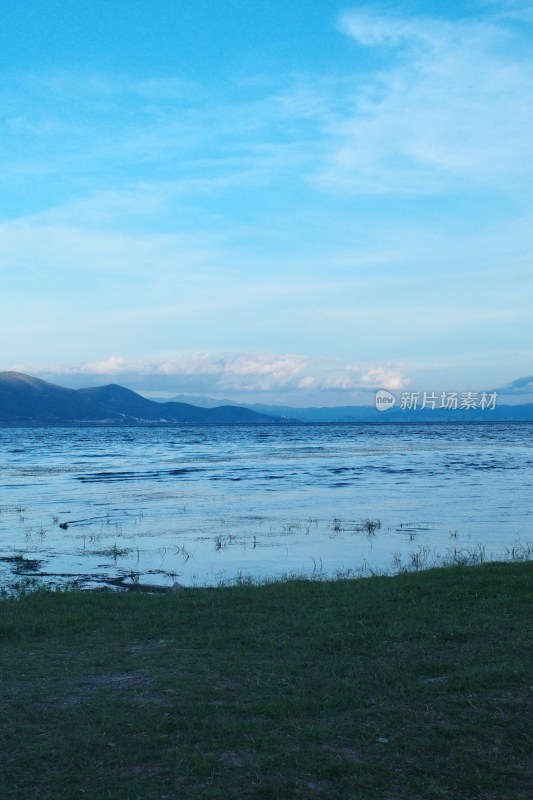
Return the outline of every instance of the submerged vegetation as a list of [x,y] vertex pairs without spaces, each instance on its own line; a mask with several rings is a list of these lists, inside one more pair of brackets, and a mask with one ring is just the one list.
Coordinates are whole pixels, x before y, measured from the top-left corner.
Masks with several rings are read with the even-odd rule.
[[0,561],[4,562],[10,566],[14,574],[18,575],[38,571],[42,565],[42,560],[34,559],[25,557],[22,553],[13,555],[0,557]]
[[1,793],[12,800],[65,800],[80,796],[92,800],[207,800],[322,797],[334,800],[525,800],[530,797],[532,732],[527,710],[531,702],[530,615],[533,563],[519,561],[402,572],[394,577],[373,577],[363,580],[296,580],[252,586],[243,575],[236,586],[145,595],[100,591],[38,591],[0,602],[0,622],[4,675],[0,691]]
[[[210,585],[255,584],[290,578],[321,580],[388,575],[445,566],[475,566],[491,561],[507,561],[518,562],[533,559],[533,541],[520,540],[493,552],[482,542],[472,545],[469,538],[456,529],[450,530],[445,545],[432,549],[422,535],[433,530],[425,524],[405,523],[385,527],[380,519],[371,518],[360,520],[335,516],[329,519],[307,518],[274,524],[266,518],[257,516],[249,518],[258,528],[231,533],[232,520],[218,519],[218,526],[227,532],[209,534],[183,543],[182,533],[177,530],[173,543],[152,550],[159,555],[159,562],[151,568],[142,567],[148,553],[137,547],[118,545],[117,537],[130,544],[133,540],[115,528],[112,535],[112,545],[101,547],[106,537],[101,531],[80,536],[81,550],[77,551],[84,557],[97,557],[107,559],[90,572],[67,573],[46,571],[46,558],[33,558],[20,551],[0,556],[0,560],[8,569],[0,579],[0,597],[16,596],[30,587],[79,585],[93,587],[105,584],[122,589],[135,588],[139,585],[159,591],[165,587],[169,588],[178,576],[187,585],[198,586],[205,585],[193,571],[197,548],[204,544],[203,559],[206,560],[206,543],[211,553],[231,555],[235,565],[234,572],[213,570]],[[313,539],[317,550],[327,556],[330,542],[338,541],[341,536],[346,554],[344,561],[354,566],[325,567],[323,555],[307,555],[313,569],[290,569],[262,577],[248,573],[238,563],[243,552],[283,546],[287,554],[289,544],[297,552],[302,542],[306,542],[311,532],[318,538]],[[388,537],[389,567],[382,567],[369,560],[375,542],[379,542],[381,537]],[[43,554],[43,534],[41,529],[27,529],[25,536],[30,548],[35,536],[39,539],[36,552]],[[377,551],[383,564],[383,546]],[[187,573],[189,560],[193,562],[193,569]],[[362,555],[365,551],[360,544],[367,545],[367,555]],[[350,549],[351,541],[357,545],[357,549]],[[402,543],[404,548],[395,550]]]

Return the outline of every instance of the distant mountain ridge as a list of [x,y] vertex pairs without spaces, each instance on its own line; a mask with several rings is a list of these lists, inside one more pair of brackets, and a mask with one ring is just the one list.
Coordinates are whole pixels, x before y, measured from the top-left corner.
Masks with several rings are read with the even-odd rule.
[[69,389],[19,372],[0,372],[0,423],[56,423],[95,422],[112,424],[123,423],[263,423],[275,423],[280,421],[270,416],[239,406],[222,406],[215,408],[205,408],[177,402],[158,403],[147,399],[124,387],[114,384],[98,387],[79,389]]
[[[378,411],[375,406],[295,407],[276,405],[242,403],[242,407],[279,418],[285,421],[295,421],[311,423],[371,423],[404,422],[485,422],[495,421],[504,422],[533,422],[533,403],[511,405],[497,404],[494,410],[466,409],[451,410],[443,409],[425,409],[403,410],[397,407],[387,411]],[[189,403],[203,407],[215,408],[220,403],[228,404],[233,401],[218,401],[212,398],[196,396],[187,396]],[[176,396],[174,400],[186,398],[184,396]]]
[[255,404],[245,404],[246,408],[262,413],[273,414],[286,420],[291,419],[305,422],[324,423],[328,422],[349,423],[369,423],[462,422],[533,422],[533,403],[514,405],[498,405],[492,410],[476,408],[466,409],[417,408],[410,410],[396,407],[385,411],[378,411],[375,406],[353,406],[297,408],[282,406]]
[[[185,403],[204,408],[213,408],[223,406],[234,406],[249,407],[243,404],[227,399],[217,399],[195,395],[179,395],[167,398],[166,402],[178,402]],[[166,401],[155,398],[149,398],[155,400],[158,402],[164,402]]]

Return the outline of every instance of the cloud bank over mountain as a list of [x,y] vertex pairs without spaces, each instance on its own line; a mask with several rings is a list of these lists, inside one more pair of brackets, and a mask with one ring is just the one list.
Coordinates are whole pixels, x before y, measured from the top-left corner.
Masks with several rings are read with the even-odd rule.
[[250,352],[237,354],[188,354],[160,359],[128,359],[112,356],[101,360],[72,365],[54,365],[19,364],[12,367],[15,371],[33,374],[49,380],[59,379],[66,385],[77,387],[109,381],[125,383],[131,388],[149,394],[211,394],[223,397],[229,394],[236,399],[251,402],[268,397],[283,399],[291,398],[293,402],[307,404],[310,398],[319,398],[326,404],[358,395],[367,400],[377,388],[402,389],[409,385],[409,379],[394,365],[339,364],[330,359],[319,359],[291,354]]

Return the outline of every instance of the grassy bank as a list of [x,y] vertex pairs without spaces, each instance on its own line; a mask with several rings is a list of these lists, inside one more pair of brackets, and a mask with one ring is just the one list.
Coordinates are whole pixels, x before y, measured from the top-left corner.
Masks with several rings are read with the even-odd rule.
[[322,582],[298,581],[263,586],[199,589],[154,596],[105,592],[38,593],[0,603],[2,662],[0,797],[15,800],[127,799],[326,798],[373,800],[428,800],[432,798],[518,800],[532,797],[530,697],[532,562],[451,568],[355,581]]

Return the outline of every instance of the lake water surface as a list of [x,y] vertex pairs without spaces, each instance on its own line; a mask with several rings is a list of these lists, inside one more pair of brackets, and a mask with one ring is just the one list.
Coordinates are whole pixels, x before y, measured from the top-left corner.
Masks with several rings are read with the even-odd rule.
[[286,425],[275,425],[0,428],[0,585],[30,574],[44,574],[43,580],[56,584],[80,577],[88,586],[115,577],[157,585],[212,585],[241,578],[276,578],[295,573],[335,575],[353,572],[388,571],[430,563],[434,558],[477,552],[487,559],[507,557],[512,547],[530,548],[533,537],[533,424],[414,425],[408,424],[358,425]]

